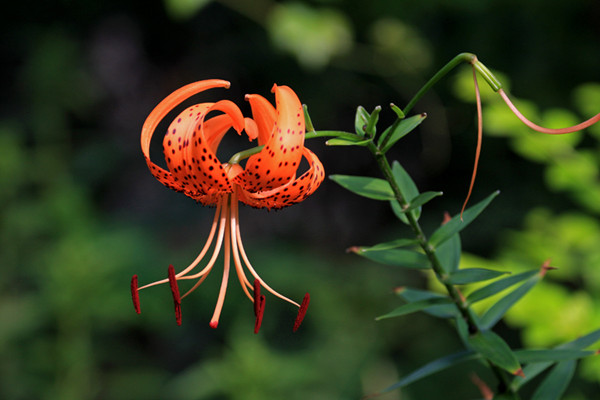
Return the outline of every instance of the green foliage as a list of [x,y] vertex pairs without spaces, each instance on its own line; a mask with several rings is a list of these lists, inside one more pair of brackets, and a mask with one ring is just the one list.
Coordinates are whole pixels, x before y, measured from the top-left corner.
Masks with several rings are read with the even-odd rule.
[[[481,214],[499,193],[495,192],[459,215],[449,218],[427,238],[418,222],[423,206],[442,192],[430,192],[420,194],[415,182],[397,160],[390,166],[385,155],[389,149],[419,125],[426,115],[405,118],[404,112],[397,113],[398,119],[377,138],[374,126],[379,117],[379,107],[371,114],[359,106],[355,121],[355,137],[360,139],[360,145],[368,149],[374,157],[385,179],[336,175],[331,179],[354,193],[374,200],[389,200],[393,211],[414,233],[416,241],[402,238],[367,247],[352,247],[351,251],[378,263],[432,271],[430,275],[448,295],[411,288],[400,288],[395,292],[407,302],[376,319],[384,320],[421,312],[446,319],[454,320],[457,331],[466,347],[466,352],[443,357],[416,370],[382,392],[399,388],[471,357],[479,358],[496,371],[502,389],[497,397],[509,399],[517,398],[518,386],[511,386],[501,370],[528,379],[523,373],[523,366],[537,374],[552,365],[553,369],[534,391],[533,398],[560,398],[574,375],[576,360],[589,357],[596,352],[564,349],[513,350],[503,338],[491,330],[509,311],[535,287],[551,268],[547,260],[539,271],[528,271],[502,278],[508,271],[478,267],[461,267],[461,242],[459,234]],[[538,162],[564,156],[564,146],[573,146],[581,140],[575,135],[548,144],[543,136],[515,137],[516,148]],[[547,116],[546,122],[551,125],[574,125],[569,114],[553,112]],[[456,57],[424,87],[428,88],[443,74],[463,60],[475,60],[474,56],[464,54]],[[489,308],[477,316],[469,306],[489,298],[495,299]],[[477,61],[479,72],[484,71],[486,80],[497,89],[497,80],[487,68]],[[494,282],[474,288],[466,298],[455,286],[479,285],[490,280]],[[398,248],[416,244],[419,252]],[[352,134],[342,133],[346,141],[353,142]],[[591,172],[590,179],[595,177],[593,162],[589,162]],[[320,134],[338,136],[334,131]],[[568,182],[568,169],[564,168],[567,177],[563,181]],[[503,293],[517,284],[516,289]],[[415,98],[424,95],[422,89]]]

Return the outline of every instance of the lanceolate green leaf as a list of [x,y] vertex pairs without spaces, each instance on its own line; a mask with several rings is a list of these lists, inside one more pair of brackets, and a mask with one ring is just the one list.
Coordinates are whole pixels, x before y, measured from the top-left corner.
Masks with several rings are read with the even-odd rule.
[[392,164],[392,172],[394,179],[396,183],[399,187],[402,194],[407,202],[412,199],[415,199],[419,194],[418,188],[408,173],[404,169],[399,162],[395,161]]
[[388,182],[382,179],[369,177],[352,176],[344,175],[331,175],[330,178],[331,179],[343,187],[352,192],[361,196],[377,200],[391,200],[395,198],[394,194]]
[[467,303],[472,304],[497,294],[510,287],[524,281],[540,272],[537,270],[533,270],[524,272],[498,280],[488,285],[474,291],[467,296]]
[[449,274],[455,271],[459,268],[461,253],[461,242],[459,234],[454,234],[451,238],[440,245],[437,249],[436,254],[441,265],[445,272]]
[[517,358],[510,348],[503,339],[492,331],[484,330],[468,337],[467,340],[470,347],[494,364],[514,375],[521,373],[521,367]]
[[[417,198],[419,196],[419,192],[414,182],[410,176],[398,162],[394,161],[392,165],[392,173],[396,184],[399,188],[405,202],[408,204],[410,200]],[[396,200],[391,202],[392,209],[396,215],[400,219],[405,223],[408,224],[408,220],[406,217],[405,212],[398,203]],[[418,207],[410,211],[415,219],[419,219],[421,212],[421,208]]]
[[388,250],[357,251],[356,253],[371,260],[387,265],[406,268],[425,269],[430,269],[430,262],[424,254],[409,250],[401,249],[386,249]]
[[384,315],[377,317],[376,320],[386,319],[405,315],[411,313],[425,310],[434,306],[445,305],[454,303],[451,298],[445,297],[436,297],[405,304]]
[[576,362],[573,360],[569,361],[564,361],[557,364],[539,386],[533,395],[532,400],[559,400],[563,398],[563,395],[571,380],[575,372]]
[[382,146],[384,147],[379,149],[384,153],[388,151],[393,145],[403,137],[412,131],[428,116],[424,113],[400,120],[398,120],[380,136],[378,146]]
[[327,140],[326,145],[331,146],[361,146],[363,147],[367,145],[371,140],[372,139],[369,139],[357,141],[350,140],[346,138],[332,138],[332,139]]
[[389,242],[381,243],[368,247],[353,247],[348,250],[357,253],[365,252],[370,251],[376,251],[387,250],[396,248],[401,247],[411,246],[419,243],[416,239],[410,239],[403,238],[395,240]]
[[487,197],[487,198],[471,207],[463,212],[462,221],[460,215],[457,215],[439,228],[431,235],[429,242],[432,246],[436,247],[438,246],[453,235],[459,232],[469,225],[491,202],[500,192],[496,191]]
[[[553,362],[549,361],[550,362],[540,362],[528,364],[524,369],[525,378],[519,377],[515,377],[511,383],[511,388],[516,391],[522,386],[532,380],[549,367],[553,365]],[[600,328],[586,335],[569,342],[556,347],[555,349],[560,350],[564,349],[581,350],[593,345],[600,340]]]
[[[443,299],[447,296],[425,290],[409,288],[404,287],[396,290],[396,294],[407,302],[415,302],[432,299]],[[460,314],[457,308],[454,304],[444,304],[440,305],[432,306],[422,311],[435,317],[447,319],[450,318],[460,318]]]
[[491,270],[487,269],[479,268],[472,268],[466,269],[458,270],[450,274],[448,278],[444,282],[457,285],[479,282],[488,280],[496,278],[502,275],[507,273],[507,272]]
[[407,375],[399,381],[381,391],[379,394],[381,394],[404,387],[431,375],[464,362],[475,359],[479,356],[475,353],[470,351],[465,351],[445,356],[430,362]]
[[491,307],[486,312],[480,319],[480,326],[484,329],[489,329],[495,325],[513,305],[529,292],[540,279],[540,274],[538,273],[530,278],[524,283],[516,289],[509,293],[497,302]]
[[422,193],[415,198],[411,200],[410,199],[409,207],[406,208],[405,212],[410,211],[419,207],[420,207],[434,198],[442,195],[444,193],[440,192],[437,192],[430,191]]
[[556,362],[574,360],[595,355],[595,351],[588,350],[566,349],[555,349],[526,349],[513,351],[520,362],[524,364],[547,362]]

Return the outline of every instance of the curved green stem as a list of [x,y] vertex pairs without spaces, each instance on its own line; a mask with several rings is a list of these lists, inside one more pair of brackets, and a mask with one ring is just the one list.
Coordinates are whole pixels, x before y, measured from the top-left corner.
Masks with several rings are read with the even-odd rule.
[[241,151],[235,154],[229,159],[228,164],[233,165],[233,164],[237,164],[242,160],[259,153],[264,147],[264,145],[262,145],[242,151]]
[[460,53],[437,72],[413,97],[402,111],[406,115],[423,96],[427,92],[442,78],[459,65],[463,63],[467,63],[472,64],[477,71],[490,86],[496,92],[502,88],[502,85],[486,66],[478,60],[475,54],[469,53]]
[[361,139],[360,137],[353,133],[342,131],[325,130],[323,131],[308,131],[304,134],[306,139],[310,139],[322,137],[329,137],[344,138],[352,141],[356,141]]

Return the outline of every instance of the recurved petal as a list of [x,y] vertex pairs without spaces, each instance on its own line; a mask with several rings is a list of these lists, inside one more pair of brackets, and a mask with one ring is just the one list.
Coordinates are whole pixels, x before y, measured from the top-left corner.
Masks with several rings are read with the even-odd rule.
[[277,111],[270,102],[263,97],[257,94],[248,94],[245,98],[250,104],[252,112],[252,116],[258,128],[258,145],[265,145],[271,138],[274,125],[277,118]]
[[[213,204],[217,199],[218,195],[232,191],[232,187],[223,166],[216,156],[216,150],[223,136],[233,126],[239,133],[244,127],[244,118],[237,106],[228,100],[223,100],[216,103],[205,103],[192,106],[182,112],[173,122],[170,126],[163,142],[167,164],[173,176],[186,190],[187,195],[205,204]],[[221,111],[225,113],[205,120],[206,116],[213,111]]]
[[[239,176],[236,182],[247,192],[260,192],[276,188],[290,182],[294,177],[302,156],[305,129],[303,109],[300,101],[292,89],[286,86],[280,86],[274,85],[273,89],[276,99],[276,117],[270,130],[270,136],[262,151],[248,159],[244,174]],[[259,143],[263,134],[267,131],[272,119],[272,113],[266,100],[257,94],[248,96],[259,131]]]
[[310,166],[309,168],[302,176],[274,189],[257,193],[249,192],[242,190],[239,197],[239,200],[251,206],[261,208],[276,209],[286,207],[302,201],[312,194],[321,184],[325,176],[323,165],[315,154],[305,147],[302,152]]
[[175,179],[171,173],[152,162],[150,158],[150,145],[152,137],[157,127],[162,120],[169,112],[183,101],[192,96],[205,90],[218,87],[229,88],[230,83],[224,80],[212,79],[191,83],[173,92],[158,104],[149,115],[145,121],[142,128],[141,139],[141,147],[148,166],[151,172],[161,183],[170,188],[177,191],[187,191],[183,184]]

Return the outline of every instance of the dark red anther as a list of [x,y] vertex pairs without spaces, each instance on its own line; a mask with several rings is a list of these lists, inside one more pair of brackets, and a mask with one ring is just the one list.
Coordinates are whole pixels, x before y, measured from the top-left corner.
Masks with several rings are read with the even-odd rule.
[[294,325],[293,330],[295,333],[300,326],[306,314],[310,301],[310,296],[307,292],[301,304]]
[[181,325],[181,319],[182,321],[181,312],[181,300],[177,283],[175,272],[173,265],[169,265],[168,272],[168,276],[169,282],[173,297],[175,309],[176,321],[178,325]]
[[260,308],[261,295],[260,293],[261,289],[260,282],[257,278],[254,281],[254,310],[255,316],[259,316],[258,315]]
[[264,295],[260,295],[260,297],[256,300],[255,301],[255,307],[257,302],[258,304],[258,309],[256,312],[256,316],[254,332],[256,334],[258,333],[261,325],[264,313],[265,305],[265,300],[266,300]]
[[134,274],[131,280],[131,293],[134,307],[137,314],[141,313],[139,297],[138,288],[138,276]]

